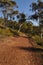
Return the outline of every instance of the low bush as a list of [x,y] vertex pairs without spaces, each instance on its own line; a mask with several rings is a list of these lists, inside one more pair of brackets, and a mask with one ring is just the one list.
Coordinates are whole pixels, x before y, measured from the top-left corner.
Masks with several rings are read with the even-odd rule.
[[27,34],[27,36],[31,38],[32,36],[32,34]]
[[40,36],[36,35],[32,37],[36,42],[38,45],[43,46],[43,39],[40,38]]
[[12,34],[13,32],[13,36],[19,36],[19,32],[16,30],[14,30],[10,28],[11,29],[9,29]]
[[11,36],[14,35],[10,32],[9,28],[4,29],[0,28],[0,36]]

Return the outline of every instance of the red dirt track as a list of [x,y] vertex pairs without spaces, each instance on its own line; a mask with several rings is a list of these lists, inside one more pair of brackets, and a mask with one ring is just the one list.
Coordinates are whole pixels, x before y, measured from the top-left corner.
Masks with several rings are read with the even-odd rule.
[[[32,44],[31,42],[33,42],[29,39],[31,38],[23,37],[9,37],[7,38],[3,39],[5,40],[0,41],[0,65],[43,65],[43,52],[42,54],[43,50],[41,49],[35,48]],[[34,45],[34,42],[33,43]]]

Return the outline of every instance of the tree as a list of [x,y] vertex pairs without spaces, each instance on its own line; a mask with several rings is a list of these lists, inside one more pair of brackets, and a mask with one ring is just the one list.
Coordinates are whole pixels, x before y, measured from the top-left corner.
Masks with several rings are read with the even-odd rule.
[[41,37],[42,39],[43,29],[43,2],[40,0],[38,0],[37,4],[36,2],[32,3],[31,8],[33,9],[31,10],[35,12],[35,14],[31,15],[30,18],[32,19],[39,20],[39,24],[41,33]]
[[[17,5],[15,1],[11,0],[1,0],[0,3],[0,7],[2,12],[4,16],[5,22],[5,26],[6,26],[8,18],[8,15],[14,11],[13,7],[17,7]],[[10,16],[11,16],[11,15],[10,14]]]
[[26,17],[24,13],[19,13],[21,14],[17,15],[17,17],[19,21],[19,28],[18,33],[20,31],[23,24],[26,20]]
[[10,15],[10,19],[11,21],[11,17],[14,21],[14,16],[18,14],[18,13],[17,9],[16,11],[14,11],[9,14]]
[[39,26],[33,26],[33,35],[40,35],[40,33]]
[[27,24],[28,28],[27,29],[27,33],[32,34],[33,32],[33,23],[30,21],[28,21]]
[[32,34],[33,30],[33,25],[30,20],[30,23],[29,21],[27,22],[28,21],[24,22],[21,28],[21,31],[28,34]]

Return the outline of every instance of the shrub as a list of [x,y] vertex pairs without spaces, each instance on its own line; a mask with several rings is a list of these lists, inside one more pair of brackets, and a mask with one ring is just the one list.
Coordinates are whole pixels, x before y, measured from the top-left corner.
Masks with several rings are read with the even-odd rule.
[[0,35],[5,36],[11,36],[12,34],[9,29],[9,28],[4,29],[0,28]]
[[12,34],[13,32],[13,36],[16,36],[14,35],[19,36],[19,32],[16,30],[14,30],[10,28],[11,29],[9,29]]
[[27,34],[27,36],[31,38],[32,36],[32,34]]
[[36,42],[38,45],[43,46],[43,39],[40,38],[40,36],[36,35],[32,37]]

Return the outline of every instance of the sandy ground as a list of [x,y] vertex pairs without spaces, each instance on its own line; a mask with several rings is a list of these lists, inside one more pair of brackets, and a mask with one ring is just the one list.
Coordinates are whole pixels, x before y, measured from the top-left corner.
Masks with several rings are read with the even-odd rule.
[[37,48],[35,48],[33,44],[35,44],[30,38],[24,37],[8,37],[2,40],[0,40],[0,65],[43,65],[43,49]]

